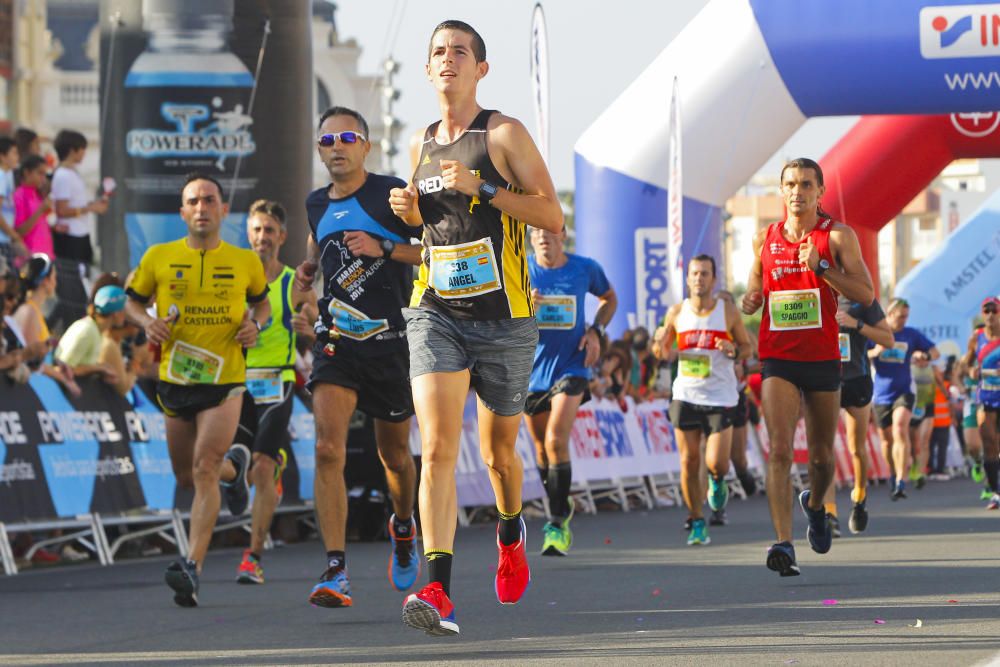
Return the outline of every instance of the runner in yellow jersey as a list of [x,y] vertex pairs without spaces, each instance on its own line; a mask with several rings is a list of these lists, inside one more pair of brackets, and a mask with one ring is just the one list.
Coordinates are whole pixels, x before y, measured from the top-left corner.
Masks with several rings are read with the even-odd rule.
[[[174,601],[184,607],[197,606],[200,573],[220,508],[220,469],[228,447],[233,441],[240,415],[246,372],[244,349],[255,345],[261,326],[270,316],[266,277],[260,259],[251,250],[239,249],[220,240],[220,227],[228,211],[219,182],[210,176],[192,173],[183,188],[180,213],[188,228],[188,236],[173,242],[151,246],[144,255],[128,288],[127,316],[146,331],[149,341],[162,347],[157,398],[165,413],[168,447],[179,486],[195,486],[189,533],[190,553],[169,566],[164,579],[175,592]],[[156,318],[146,313],[146,303],[155,296]],[[245,460],[238,475],[247,474]]]

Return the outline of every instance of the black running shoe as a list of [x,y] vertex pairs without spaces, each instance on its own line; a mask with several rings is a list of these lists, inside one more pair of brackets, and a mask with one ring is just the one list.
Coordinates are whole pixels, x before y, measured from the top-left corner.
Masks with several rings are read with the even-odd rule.
[[689,532],[692,528],[693,526],[693,520],[691,516],[687,517],[684,523],[684,530]]
[[249,486],[247,474],[251,458],[250,450],[244,445],[238,443],[231,446],[224,458],[231,461],[236,471],[236,477],[230,482],[220,482],[220,488],[228,509],[234,517],[242,516],[246,511],[249,504]]
[[905,486],[903,482],[900,482],[894,486],[891,496],[891,501],[896,501],[907,498],[905,491]]
[[857,534],[865,531],[867,527],[869,515],[866,506],[867,498],[859,503],[855,503],[852,509],[849,519],[849,527],[852,533]]
[[839,525],[839,521],[837,517],[833,515],[828,513],[827,516],[829,522],[832,535],[833,538],[840,538],[842,534],[841,535],[841,530]]
[[721,508],[718,510],[713,510],[708,522],[711,526],[724,526],[728,524],[728,520],[725,508]]
[[926,486],[927,480],[927,476],[922,474],[915,480],[915,489],[920,490]]
[[796,562],[794,548],[792,544],[788,541],[774,544],[767,550],[766,565],[770,570],[778,572],[783,577],[798,576],[801,572]]
[[196,607],[198,603],[199,577],[194,563],[181,558],[170,564],[166,570],[164,578],[166,583],[175,593],[173,602],[182,607]]
[[741,472],[737,472],[737,476],[743,489],[748,497],[755,495],[758,489],[756,478],[747,470]]
[[832,545],[832,533],[828,515],[823,509],[817,510],[810,509],[808,505],[810,494],[810,490],[803,490],[799,496],[800,506],[808,520],[807,537],[811,547],[816,553],[824,554],[828,552]]

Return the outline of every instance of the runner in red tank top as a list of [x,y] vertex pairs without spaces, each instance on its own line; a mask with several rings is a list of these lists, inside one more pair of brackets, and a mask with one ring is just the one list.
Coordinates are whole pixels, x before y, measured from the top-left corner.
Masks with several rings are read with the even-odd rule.
[[741,308],[749,316],[765,305],[760,331],[759,355],[762,361],[762,407],[770,442],[767,482],[767,494],[777,541],[767,553],[767,567],[785,576],[799,575],[792,542],[792,488],[789,474],[793,458],[792,443],[799,411],[788,408],[803,399],[808,440],[810,490],[803,491],[798,500],[809,521],[807,536],[815,552],[827,553],[832,543],[830,524],[823,506],[823,497],[834,476],[833,445],[840,405],[840,364],[836,292],[867,306],[874,298],[872,282],[862,258],[857,237],[848,226],[834,222],[820,210],[819,200],[824,191],[822,170],[818,164],[804,157],[788,162],[781,171],[781,187],[788,218],[757,233],[754,239],[755,258]]

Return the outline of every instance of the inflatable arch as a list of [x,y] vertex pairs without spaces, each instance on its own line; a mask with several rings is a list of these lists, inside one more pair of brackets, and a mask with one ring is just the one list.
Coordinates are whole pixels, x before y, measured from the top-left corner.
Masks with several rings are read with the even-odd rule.
[[[684,257],[704,251],[721,257],[721,206],[810,116],[896,114],[895,118],[864,118],[823,161],[828,189],[823,205],[859,229],[867,261],[876,262],[874,233],[889,220],[955,156],[1000,156],[1000,134],[995,125],[1000,104],[1000,4],[965,0],[825,0],[712,0],[661,54],[584,133],[575,145],[577,250],[602,262],[618,293],[620,311],[645,324],[660,319],[668,306],[666,244],[668,115],[672,79],[678,78],[682,113]],[[874,173],[868,166],[886,150],[895,160],[878,159],[881,169]],[[617,316],[610,330],[619,334],[629,322]],[[902,114],[954,114],[933,119],[908,118]]]

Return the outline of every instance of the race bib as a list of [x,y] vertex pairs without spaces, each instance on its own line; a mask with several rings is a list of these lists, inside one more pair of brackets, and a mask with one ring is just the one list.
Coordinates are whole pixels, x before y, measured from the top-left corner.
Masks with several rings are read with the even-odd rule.
[[246,368],[246,385],[248,390],[257,404],[261,404],[281,402],[284,397],[283,393],[282,368]]
[[539,329],[569,330],[574,328],[576,321],[576,312],[577,300],[573,295],[552,294],[543,295],[536,304],[536,317]]
[[694,354],[681,352],[679,359],[679,372],[681,376],[693,378],[708,378],[711,374],[712,366],[711,357],[708,355]]
[[182,341],[176,341],[172,347],[168,367],[168,379],[179,384],[210,384],[217,383],[222,371],[223,363],[222,357]]
[[822,328],[822,315],[820,305],[820,293],[818,288],[802,290],[788,290],[773,292],[768,296],[771,322],[770,327],[772,331],[792,331]]
[[849,334],[843,333],[839,333],[838,338],[841,362],[849,362],[851,359],[851,353],[850,338]]
[[488,237],[477,241],[457,245],[431,247],[430,270],[429,283],[439,297],[446,299],[466,298],[481,295],[501,289],[501,285],[492,240]]
[[901,364],[905,363],[908,349],[908,343],[900,341],[894,344],[893,348],[885,348],[879,355],[879,360],[888,363],[897,363]]
[[980,373],[981,383],[981,389],[987,391],[1000,391],[1000,370],[996,369],[981,369]]
[[328,309],[332,319],[333,325],[330,334],[349,338],[361,341],[388,330],[389,326],[387,319],[373,320],[360,311],[336,299],[332,299]]

